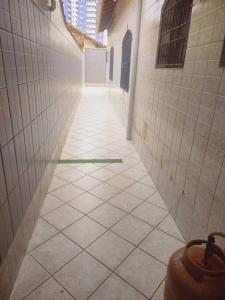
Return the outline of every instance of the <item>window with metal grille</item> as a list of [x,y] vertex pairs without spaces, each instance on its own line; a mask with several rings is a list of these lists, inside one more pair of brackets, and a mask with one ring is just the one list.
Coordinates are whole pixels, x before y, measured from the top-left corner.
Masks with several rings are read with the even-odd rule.
[[166,0],[163,6],[161,14],[160,32],[158,44],[157,58],[156,63],[156,67],[160,68],[181,68],[184,64],[190,25],[191,15],[193,3],[193,0]]
[[112,82],[113,78],[113,74],[114,60],[114,47],[111,47],[110,52],[110,65],[109,74],[109,78]]
[[225,67],[225,37],[224,40],[222,52],[220,63],[220,67]]
[[122,49],[122,53],[121,72],[120,87],[127,92],[129,92],[129,87],[130,71],[131,55],[132,37],[132,32],[129,30],[128,30],[125,35],[123,40]]

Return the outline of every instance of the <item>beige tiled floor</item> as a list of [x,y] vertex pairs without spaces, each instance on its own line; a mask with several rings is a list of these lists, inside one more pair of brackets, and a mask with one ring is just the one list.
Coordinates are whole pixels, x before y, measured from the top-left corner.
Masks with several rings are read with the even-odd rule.
[[35,229],[13,290],[14,299],[19,300],[87,300],[142,300],[146,299],[163,300],[163,288],[167,265],[169,257],[176,249],[183,246],[182,237],[172,218],[169,214],[163,200],[160,196],[131,143],[125,139],[125,131],[114,112],[111,105],[107,99],[107,94],[104,88],[86,88],[75,118],[71,126],[62,154],[61,158],[118,158],[123,159],[123,164],[82,164],[58,165],[41,211],[40,217]]

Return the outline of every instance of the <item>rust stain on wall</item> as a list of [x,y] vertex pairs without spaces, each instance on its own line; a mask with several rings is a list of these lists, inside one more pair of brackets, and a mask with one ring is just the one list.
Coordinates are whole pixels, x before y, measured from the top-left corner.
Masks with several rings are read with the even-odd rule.
[[148,127],[146,122],[144,122],[143,127],[142,129],[138,129],[136,125],[136,123],[134,127],[135,132],[140,138],[143,142],[146,142],[146,139],[148,130],[147,126]]

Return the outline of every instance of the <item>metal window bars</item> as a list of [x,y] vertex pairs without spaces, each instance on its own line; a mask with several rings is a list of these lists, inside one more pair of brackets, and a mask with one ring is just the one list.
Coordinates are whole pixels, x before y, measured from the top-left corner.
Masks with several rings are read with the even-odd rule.
[[156,63],[156,67],[160,68],[179,68],[183,67],[184,63],[187,45],[191,16],[192,8],[193,4],[193,0],[166,0],[163,6],[161,16],[160,30]]

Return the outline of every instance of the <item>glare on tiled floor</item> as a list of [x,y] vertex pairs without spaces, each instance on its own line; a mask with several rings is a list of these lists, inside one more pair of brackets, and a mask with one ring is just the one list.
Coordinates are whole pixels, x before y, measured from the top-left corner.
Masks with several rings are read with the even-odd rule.
[[164,202],[157,190],[152,180],[148,175],[132,144],[125,139],[125,131],[114,112],[112,107],[108,100],[106,91],[102,88],[86,88],[76,115],[68,132],[61,158],[66,159],[70,158],[77,159],[116,158],[123,159],[123,163],[117,164],[59,164],[56,169],[31,240],[13,291],[14,300],[73,300],[142,300],[146,299],[163,300],[163,284],[166,272],[166,266],[170,254],[178,248],[183,246],[183,239]]

